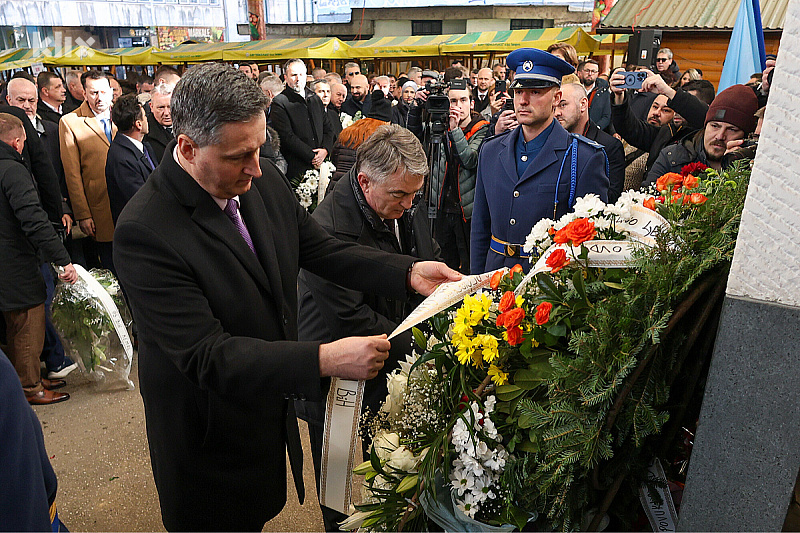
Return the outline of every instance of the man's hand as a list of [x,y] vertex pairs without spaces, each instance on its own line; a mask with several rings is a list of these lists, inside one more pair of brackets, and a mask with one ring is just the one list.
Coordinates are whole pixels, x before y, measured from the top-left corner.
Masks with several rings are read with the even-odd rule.
[[458,128],[461,118],[461,114],[459,109],[455,109],[451,108],[449,111],[449,126],[448,131],[452,131]]
[[649,92],[664,95],[670,100],[675,96],[676,91],[668,85],[660,75],[647,70],[649,76],[642,82],[642,92]]
[[506,99],[506,95],[503,93],[496,93],[493,99],[490,103],[490,106],[492,114],[493,115],[499,112],[503,107],[505,103]]
[[68,283],[73,284],[77,281],[78,277],[77,271],[71,263],[62,268],[65,270],[57,277],[62,280]]
[[462,275],[458,272],[449,268],[445,263],[433,261],[425,261],[415,263],[411,271],[410,280],[411,287],[418,293],[424,296],[429,296],[441,283],[457,281],[462,280]]
[[373,379],[378,373],[388,356],[391,345],[385,334],[377,336],[363,337],[349,337],[325,344],[321,344],[319,350],[319,357],[320,377],[326,377],[331,376],[354,380]]
[[324,148],[319,148],[311,150],[316,154],[312,160],[312,165],[318,169],[324,161],[328,154],[327,150]]
[[79,220],[78,223],[80,228],[83,233],[90,237],[94,238],[96,233],[95,229],[96,230],[94,222],[92,218],[86,218],[88,219]]
[[69,235],[71,232],[73,221],[72,217],[68,214],[64,214],[61,220],[63,225],[65,229],[66,235]]
[[516,118],[515,112],[510,110],[504,110],[499,116],[497,121],[495,125],[495,136],[507,130],[511,130],[517,127],[518,125]]
[[727,141],[725,155],[729,154],[729,153],[741,150],[741,146],[744,142],[744,139],[738,139],[736,140]]

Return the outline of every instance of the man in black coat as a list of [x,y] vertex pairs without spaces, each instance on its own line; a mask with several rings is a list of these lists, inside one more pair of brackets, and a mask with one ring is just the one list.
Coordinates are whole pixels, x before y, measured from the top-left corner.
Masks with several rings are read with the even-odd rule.
[[[356,165],[341,179],[314,212],[313,217],[331,234],[342,240],[355,242],[394,254],[407,254],[425,260],[439,260],[439,248],[432,237],[425,210],[411,207],[415,194],[422,187],[428,168],[424,151],[418,139],[408,130],[398,125],[382,125],[358,148]],[[412,309],[409,302],[369,294],[345,288],[302,269],[298,279],[300,304],[298,330],[300,339],[329,342],[353,335],[377,335],[391,333]],[[389,357],[376,378],[366,382],[362,409],[377,413],[387,394],[386,377],[411,351],[411,331],[393,339]],[[298,402],[299,416],[308,422],[316,477],[319,485],[325,402]],[[322,510],[326,531],[338,531],[336,524],[345,518],[343,514],[323,506]],[[364,450],[368,450],[369,443],[364,443]]]
[[584,87],[588,96],[589,112],[590,119],[602,130],[606,130],[611,122],[611,117],[609,83],[604,79],[599,77],[599,65],[594,59],[589,59],[578,64],[576,73]]
[[151,90],[150,111],[147,115],[148,129],[144,139],[151,147],[154,153],[156,166],[162,160],[166,147],[174,138],[172,131],[171,102],[172,93],[174,86],[166,83],[162,83]]
[[334,140],[332,126],[319,97],[315,94],[305,97],[306,67],[302,60],[292,59],[286,62],[284,69],[287,88],[275,97],[270,108],[272,123],[280,138],[281,150],[287,162],[288,169],[286,174],[289,179],[302,177],[305,172],[313,168],[319,168],[332,149]]
[[42,259],[64,267],[61,278],[71,283],[77,280],[77,274],[68,255],[40,203],[34,183],[21,157],[25,140],[25,133],[22,121],[8,114],[0,113],[0,241],[4,242],[0,270],[0,306],[6,325],[8,355],[16,370],[28,401],[34,404],[48,404],[67,400],[69,395],[53,392],[56,384],[40,378],[39,361],[45,337],[45,312],[46,286],[40,270]]
[[369,113],[371,104],[371,94],[369,84],[366,76],[360,74],[350,78],[350,93],[344,102],[341,106],[341,112],[349,115],[355,118],[356,113],[360,112],[363,118]]
[[160,165],[125,208],[116,224],[114,260],[139,330],[139,372],[152,464],[164,524],[168,530],[260,531],[266,521],[278,514],[286,500],[286,449],[302,502],[302,452],[293,399],[321,400],[326,392],[323,380],[327,375],[359,380],[376,376],[391,345],[384,337],[349,338],[331,343],[297,342],[297,275],[301,267],[359,291],[377,292],[399,300],[407,294],[406,283],[422,294],[430,294],[438,283],[461,277],[438,262],[416,262],[412,256],[389,254],[333,238],[309,216],[274,165],[259,167],[259,148],[266,140],[265,97],[256,84],[239,71],[219,63],[194,66],[175,87],[172,105],[176,142],[170,144]]
[[623,147],[620,141],[602,130],[589,119],[588,99],[585,90],[579,83],[569,83],[562,86],[562,100],[557,104],[554,116],[568,132],[575,134],[582,135],[604,147],[608,161],[608,175],[610,184],[608,191],[608,204],[615,203],[622,191],[625,174],[625,156]]
[[57,124],[64,112],[63,105],[66,99],[66,88],[61,78],[57,75],[48,71],[43,71],[38,75],[36,84],[38,88],[39,100],[37,106],[37,113],[43,120],[47,120]]
[[105,173],[112,217],[115,223],[125,205],[141,187],[155,168],[155,156],[152,149],[144,139],[148,131],[148,123],[143,107],[138,101],[136,95],[130,94],[119,98],[112,109],[112,120],[119,130],[110,145],[106,161]]

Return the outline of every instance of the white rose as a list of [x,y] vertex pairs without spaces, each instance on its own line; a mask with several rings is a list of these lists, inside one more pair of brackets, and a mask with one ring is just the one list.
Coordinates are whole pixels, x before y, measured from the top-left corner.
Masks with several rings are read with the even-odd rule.
[[377,435],[373,441],[372,445],[379,459],[382,461],[388,460],[390,453],[399,447],[399,435],[394,432],[389,433],[383,432]]
[[404,401],[403,396],[406,392],[408,379],[406,375],[400,372],[396,371],[387,376],[387,386],[388,394],[384,405],[383,410],[387,412],[393,417],[400,416],[404,407]]
[[416,473],[419,462],[419,458],[414,455],[406,446],[400,446],[394,450],[389,454],[388,465],[397,470],[412,473]]

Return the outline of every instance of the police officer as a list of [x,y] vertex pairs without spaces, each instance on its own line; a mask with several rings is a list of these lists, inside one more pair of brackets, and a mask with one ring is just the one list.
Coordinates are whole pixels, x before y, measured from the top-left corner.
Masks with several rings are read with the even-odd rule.
[[536,49],[521,48],[508,55],[507,66],[516,72],[513,84],[515,113],[519,127],[487,140],[480,150],[471,234],[471,270],[475,274],[521,263],[526,272],[530,267],[529,257],[522,251],[522,245],[534,225],[543,218],[557,219],[572,209],[575,199],[593,192],[606,202],[609,183],[607,175],[608,162],[602,146],[581,136],[567,133],[554,118],[554,108],[561,98],[561,76],[573,73],[575,69],[560,58]]

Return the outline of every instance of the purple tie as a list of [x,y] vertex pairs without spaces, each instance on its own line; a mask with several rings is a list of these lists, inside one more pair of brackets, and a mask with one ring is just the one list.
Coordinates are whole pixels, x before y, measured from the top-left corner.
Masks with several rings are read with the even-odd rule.
[[227,200],[227,203],[224,211],[236,227],[246,243],[255,255],[256,254],[252,240],[246,226],[245,225],[238,212],[238,202],[232,198]]

